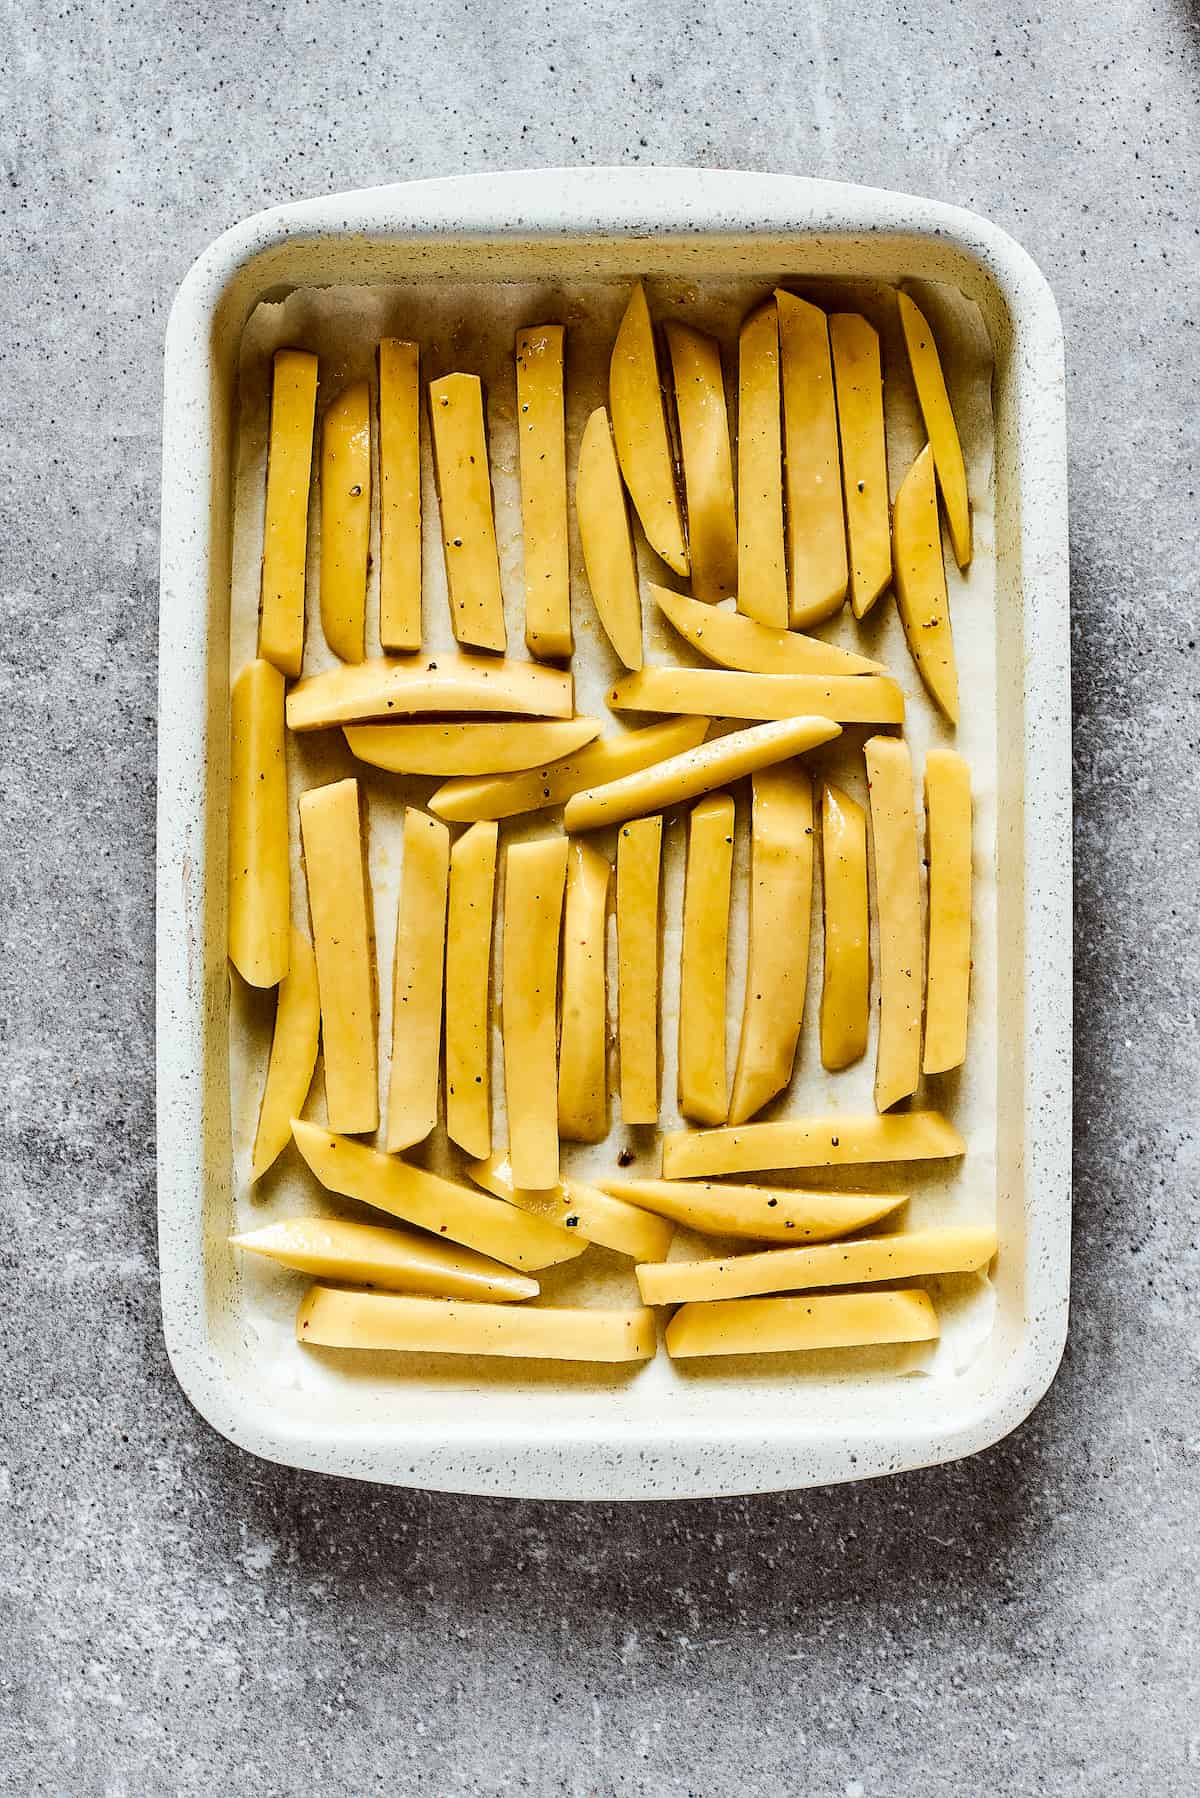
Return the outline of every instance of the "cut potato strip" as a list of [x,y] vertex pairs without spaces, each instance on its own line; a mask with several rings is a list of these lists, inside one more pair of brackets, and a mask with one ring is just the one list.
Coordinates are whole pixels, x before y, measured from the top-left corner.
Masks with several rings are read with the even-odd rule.
[[301,1111],[311,1086],[318,1051],[320,1024],[320,1007],[315,955],[307,937],[292,925],[289,970],[279,987],[272,1043],[253,1150],[250,1181],[259,1180],[291,1140],[291,1119]]
[[674,1225],[649,1211],[574,1178],[564,1178],[549,1190],[533,1192],[515,1187],[507,1155],[497,1155],[467,1168],[472,1177],[489,1191],[533,1215],[561,1224],[587,1241],[637,1260],[648,1259],[647,1245],[654,1244],[653,1259],[666,1255],[674,1233]]
[[327,1117],[331,1129],[352,1134],[373,1131],[378,1127],[377,998],[372,901],[358,783],[352,779],[308,791],[300,797],[299,816],[320,997]]
[[609,860],[586,843],[572,842],[569,847],[563,930],[558,1102],[558,1129],[563,1141],[597,1142],[606,1135],[609,1124],[607,1077],[608,1024],[606,959],[608,894],[611,872]]
[[344,733],[348,747],[358,760],[393,772],[445,777],[492,775],[524,769],[559,758],[596,739],[603,727],[599,720],[581,717],[566,721],[481,723],[457,721],[449,723],[356,725],[346,727]]
[[473,824],[454,844],[450,857],[445,987],[446,1073],[446,1127],[449,1138],[473,1156],[487,1156],[491,1147],[491,1029],[490,988],[495,878],[498,830],[494,822]]
[[678,718],[604,739],[554,763],[546,763],[508,778],[449,781],[430,797],[430,809],[451,822],[505,818],[562,804],[584,789],[602,786],[697,747],[706,735],[710,721],[702,718]]
[[636,563],[626,501],[605,409],[599,408],[589,416],[581,441],[575,491],[576,511],[588,580],[595,609],[613,649],[627,668],[640,669],[643,661],[641,604]]
[[365,612],[371,512],[370,394],[367,382],[359,382],[346,389],[325,413],[322,432],[321,497],[320,604],[323,630],[328,648],[346,664],[362,663],[365,651]]
[[531,655],[569,657],[573,650],[570,596],[564,394],[564,327],[556,324],[531,326],[516,332],[515,353],[525,592],[525,640]]
[[233,683],[230,696],[230,761],[228,955],[243,979],[255,987],[277,985],[288,972],[290,944],[290,888],[287,785],[283,726],[284,678],[272,664],[262,659],[246,664]]
[[608,694],[608,706],[617,711],[663,712],[754,720],[780,720],[799,716],[828,717],[840,723],[903,723],[904,696],[896,681],[885,675],[835,675],[745,673],[716,669],[650,666],[621,679]]
[[864,748],[870,797],[874,851],[874,878],[878,925],[880,1004],[875,1091],[876,1108],[882,1112],[916,1091],[920,1076],[923,962],[919,843],[914,812],[911,762],[907,744],[899,738],[871,737]]
[[422,637],[422,552],[419,345],[390,338],[381,340],[378,351],[380,500],[380,643],[385,652],[412,652],[420,649]]
[[376,1293],[355,1293],[317,1285],[311,1288],[300,1306],[296,1325],[298,1342],[334,1348],[463,1354],[612,1363],[653,1359],[657,1346],[653,1312],[646,1309],[614,1310],[503,1306]]
[[682,934],[678,1035],[678,1103],[683,1116],[714,1125],[727,1116],[726,1023],[727,957],[735,808],[730,794],[713,794],[697,803],[690,816]]
[[258,654],[290,678],[300,674],[304,645],[308,515],[318,371],[317,356],[299,350],[281,349],[274,355],[268,450]]
[[937,1111],[914,1111],[887,1116],[837,1116],[755,1123],[716,1130],[668,1132],[663,1143],[663,1177],[677,1179],[758,1171],[868,1164],[957,1157],[965,1153],[966,1145],[956,1128]]
[[784,426],[790,609],[791,627],[805,629],[834,615],[844,603],[849,585],[835,394],[827,317],[819,308],[781,290],[776,295],[779,322]]
[[925,685],[938,707],[953,725],[958,721],[958,684],[931,447],[927,444],[910,468],[897,495],[894,511],[895,557],[895,589],[898,608],[912,657]]
[[917,394],[931,447],[955,556],[960,569],[967,568],[972,556],[971,516],[964,459],[935,340],[923,313],[909,296],[902,291],[898,293],[900,315]]
[[689,574],[689,561],[675,481],[674,457],[669,437],[651,319],[644,289],[640,282],[635,285],[615,341],[610,364],[609,400],[613,431],[621,472],[650,547],[680,576]]
[[650,592],[659,609],[675,629],[697,652],[724,668],[746,672],[779,675],[863,675],[886,672],[882,664],[829,643],[783,628],[774,628],[722,608],[705,604],[651,583]]
[[560,937],[568,848],[565,837],[510,844],[507,850],[504,913],[502,1015],[506,1099],[512,1171],[519,1186],[540,1190],[555,1185],[559,1178],[557,1016]]
[[650,1305],[719,1301],[758,1295],[978,1270],[986,1266],[996,1253],[996,1234],[991,1229],[961,1228],[930,1230],[810,1247],[777,1249],[706,1260],[665,1262],[637,1266],[636,1273],[643,1302]]
[[936,1340],[939,1333],[937,1317],[927,1293],[915,1290],[895,1293],[862,1293],[799,1297],[739,1299],[684,1305],[666,1327],[666,1347],[673,1358],[759,1353],[773,1353]]
[[656,816],[628,822],[619,832],[617,842],[618,1039],[622,1122],[627,1125],[657,1123],[659,1111],[659,924],[662,834],[662,817]]
[[863,618],[889,584],[892,568],[889,492],[880,348],[878,333],[863,316],[850,313],[836,313],[829,316],[829,334],[835,381],[849,560],[849,593],[855,618]]
[[821,717],[806,717],[765,724],[732,733],[665,760],[652,767],[576,794],[566,805],[563,825],[571,833],[617,825],[699,796],[719,786],[796,755],[839,736],[841,726]]
[[435,656],[373,658],[356,667],[336,668],[300,682],[287,696],[288,727],[298,732],[414,714],[451,712],[517,714],[570,720],[573,709],[573,684],[570,674],[529,662],[504,660],[468,653],[440,652]]
[[507,646],[484,415],[482,384],[477,376],[457,372],[430,383],[429,400],[442,537],[453,630],[458,642],[500,652]]
[[564,1229],[518,1210],[513,1206],[315,1125],[293,1119],[293,1133],[298,1149],[318,1180],[327,1188],[490,1257],[510,1267],[534,1270],[576,1258],[586,1245]]
[[822,1063],[830,1071],[845,1068],[865,1055],[869,1023],[869,928],[866,815],[863,807],[834,785],[825,785],[822,797],[822,851],[824,934],[823,979],[820,1019]]
[[737,603],[739,612],[764,625],[785,631],[789,619],[783,504],[782,421],[779,342],[777,306],[773,298],[748,315],[740,330],[737,463],[737,506],[738,552]]
[[945,1072],[965,1060],[971,963],[972,855],[972,803],[969,766],[963,758],[949,749],[931,749],[926,756],[925,775],[929,911],[924,1067],[925,1074]]
[[403,866],[393,964],[392,1041],[387,1120],[387,1149],[394,1153],[425,1140],[437,1123],[450,837],[445,825],[412,806],[405,808],[403,832]]
[[737,590],[738,551],[732,458],[720,350],[714,338],[673,320],[665,328],[671,363],[685,487],[692,593],[703,602],[732,596]]
[[743,1123],[789,1085],[805,1006],[813,880],[813,811],[811,778],[793,763],[757,772],[753,779],[749,951],[739,1048],[729,1112],[730,1123]]
[[325,1217],[297,1217],[229,1238],[233,1246],[319,1278],[388,1289],[499,1303],[520,1301],[538,1296],[539,1283],[469,1249],[416,1232]]
[[834,1192],[683,1180],[626,1180],[606,1177],[598,1182],[602,1190],[700,1233],[761,1241],[799,1242],[832,1239],[867,1227],[903,1205],[908,1195],[842,1191]]

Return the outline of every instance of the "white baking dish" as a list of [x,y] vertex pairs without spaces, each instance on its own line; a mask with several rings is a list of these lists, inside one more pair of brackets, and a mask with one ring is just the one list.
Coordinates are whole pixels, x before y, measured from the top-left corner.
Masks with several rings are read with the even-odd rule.
[[[398,1484],[481,1493],[591,1499],[701,1496],[797,1487],[871,1476],[968,1455],[996,1441],[1026,1417],[1052,1380],[1065,1341],[1069,1264],[1071,940],[1068,592],[1063,357],[1057,306],[1035,265],[1004,232],[969,213],[907,196],[798,178],[692,171],[625,169],[506,174],[397,186],[291,205],[261,214],[222,236],[193,266],[172,308],[166,347],[161,589],[158,856],[158,1155],[160,1246],[165,1334],[173,1366],[192,1403],[232,1442],[282,1463]],[[432,1404],[349,1377],[314,1394],[278,1377],[278,1362],[257,1355],[227,1237],[232,1215],[227,964],[225,954],[225,830],[232,455],[238,350],[244,324],[257,303],[298,287],[424,279],[484,280],[621,278],[643,273],[686,278],[840,276],[945,281],[979,305],[994,354],[997,724],[1002,751],[996,804],[999,1069],[997,1077],[995,1199],[1000,1240],[993,1329],[953,1380],[886,1379],[798,1390],[767,1381],[749,1403],[738,1383],[717,1381],[686,1403],[617,1379],[550,1386],[517,1378],[444,1386]]]

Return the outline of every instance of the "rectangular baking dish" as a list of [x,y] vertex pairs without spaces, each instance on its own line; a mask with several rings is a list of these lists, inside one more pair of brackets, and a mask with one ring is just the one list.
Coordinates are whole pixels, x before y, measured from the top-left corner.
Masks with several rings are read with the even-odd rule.
[[[280,1463],[400,1485],[499,1495],[587,1499],[696,1497],[794,1488],[886,1474],[969,1455],[995,1442],[1027,1417],[1053,1379],[1064,1345],[1068,1303],[1071,1122],[1070,755],[1065,418],[1062,331],[1050,288],[1024,251],[998,228],[964,210],[881,191],[798,178],[724,172],[614,169],[488,175],[388,187],[290,205],[259,214],[219,238],[189,271],[172,308],[166,343],[161,575],[157,939],[158,1197],[164,1330],[173,1368],[196,1409],[233,1443]],[[438,1404],[383,1403],[367,1384],[346,1379],[334,1399],[291,1391],[257,1359],[227,1238],[232,1216],[226,927],[226,802],[230,537],[237,368],[241,332],[255,305],[298,287],[422,280],[617,279],[643,274],[691,278],[848,276],[949,282],[980,307],[994,356],[996,621],[1001,767],[997,806],[999,1060],[996,1195],[999,1238],[994,1324],[985,1346],[955,1380],[865,1381],[851,1397],[791,1399],[777,1386],[753,1406],[718,1382],[698,1405],[641,1404],[620,1382],[567,1386],[550,1405],[540,1384],[509,1380],[443,1394]]]

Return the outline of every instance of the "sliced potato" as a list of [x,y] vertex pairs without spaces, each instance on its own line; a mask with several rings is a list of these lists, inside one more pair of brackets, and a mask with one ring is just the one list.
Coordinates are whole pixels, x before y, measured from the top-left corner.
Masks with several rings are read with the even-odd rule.
[[913,1290],[898,1292],[839,1294],[824,1296],[737,1299],[685,1305],[672,1317],[665,1334],[668,1353],[674,1358],[755,1353],[772,1353],[935,1340],[939,1333],[937,1317],[927,1292]]
[[293,349],[280,349],[274,355],[267,469],[258,654],[290,678],[300,674],[304,648],[307,539],[318,366],[317,356]]
[[786,630],[789,616],[783,502],[782,423],[778,316],[774,297],[747,316],[739,335],[739,373],[737,475],[738,572],[737,603],[739,612],[767,627]]
[[598,617],[615,652],[627,668],[636,669],[642,667],[642,619],[637,567],[624,492],[606,412],[600,407],[588,418],[581,443],[575,489],[576,510],[589,586]]
[[551,1189],[533,1192],[514,1186],[509,1158],[501,1153],[467,1168],[472,1177],[489,1191],[532,1214],[563,1225],[587,1241],[637,1260],[647,1259],[649,1244],[657,1245],[652,1251],[655,1258],[665,1255],[674,1233],[674,1225],[648,1211],[576,1178],[563,1178]]
[[903,1204],[908,1195],[842,1191],[834,1192],[777,1187],[739,1185],[698,1180],[626,1180],[606,1177],[597,1183],[603,1190],[697,1232],[760,1241],[802,1242],[826,1240],[868,1227]]
[[563,930],[558,1100],[559,1137],[567,1141],[597,1142],[607,1134],[609,1119],[607,1076],[608,1029],[606,955],[608,894],[611,872],[609,860],[586,843],[572,842],[569,847]]
[[921,1042],[923,959],[919,845],[914,811],[911,762],[907,744],[900,738],[871,737],[864,746],[870,797],[874,851],[874,878],[878,924],[880,1006],[875,1087],[876,1107],[882,1112],[916,1091],[921,1071]]
[[647,1309],[609,1310],[541,1306],[517,1307],[376,1293],[360,1293],[316,1285],[306,1294],[297,1317],[297,1341],[333,1348],[424,1352],[615,1363],[652,1359],[657,1347],[653,1313]]
[[482,384],[477,376],[457,372],[430,383],[429,398],[435,466],[452,625],[458,642],[496,651],[506,650],[506,635],[485,427]]
[[724,668],[762,674],[820,676],[827,675],[861,675],[886,673],[884,666],[865,657],[801,633],[760,623],[752,619],[652,584],[649,590],[657,605],[674,629],[699,653]]
[[964,459],[937,347],[926,318],[911,297],[902,291],[898,293],[900,315],[917,394],[932,452],[955,557],[960,569],[968,567],[972,552],[971,516]]
[[327,1217],[295,1217],[229,1239],[233,1246],[319,1278],[379,1288],[495,1302],[517,1302],[538,1296],[539,1284],[476,1252],[421,1233]]
[[525,591],[525,640],[531,655],[569,657],[573,650],[570,595],[564,393],[564,328],[559,324],[529,326],[516,333],[515,352]]
[[895,588],[898,608],[912,656],[925,685],[941,711],[953,725],[958,721],[958,686],[931,447],[927,444],[912,464],[897,495],[894,511],[895,557]]
[[939,1073],[960,1065],[965,1060],[971,964],[972,858],[972,803],[969,766],[961,756],[948,749],[932,749],[927,753],[925,769],[929,914],[924,1064],[925,1074]]
[[245,665],[231,686],[230,759],[228,948],[230,960],[247,983],[264,988],[275,985],[288,973],[290,944],[290,879],[288,837],[287,782],[283,730],[284,680],[277,668],[262,658]]
[[716,1124],[726,1118],[729,1103],[726,1062],[726,1006],[727,956],[735,810],[732,796],[720,792],[699,800],[690,817],[682,935],[678,1038],[678,1103],[683,1115],[703,1123]]
[[635,1269],[643,1302],[652,1305],[717,1301],[757,1295],[973,1271],[986,1266],[996,1253],[995,1230],[960,1227],[920,1231],[810,1247],[784,1248],[712,1259],[641,1264]]
[[903,723],[904,695],[895,681],[886,675],[827,675],[735,672],[719,669],[649,666],[620,680],[608,694],[608,704],[613,710],[691,714],[755,720],[780,720],[802,715],[830,717],[840,723]]
[[560,939],[568,844],[561,836],[507,846],[504,915],[502,1018],[506,1098],[512,1171],[519,1186],[540,1190],[555,1185],[559,1177],[557,1015]]
[[446,777],[490,775],[524,769],[559,758],[596,739],[604,725],[597,719],[581,717],[564,721],[463,722],[404,723],[348,726],[343,732],[348,746],[358,760],[394,772]]
[[279,987],[272,1043],[253,1151],[250,1181],[259,1180],[291,1140],[291,1119],[301,1111],[311,1086],[318,1051],[320,1024],[320,1006],[315,955],[307,937],[292,925],[289,970]]
[[659,1000],[660,994],[659,929],[662,829],[661,815],[632,821],[622,827],[617,839],[618,1038],[622,1121],[627,1125],[656,1123],[659,1111]]
[[732,458],[720,351],[716,340],[676,320],[665,326],[671,362],[685,486],[692,589],[698,600],[712,601],[733,595],[737,589],[738,550]]
[[827,783],[822,794],[822,850],[824,933],[823,980],[820,1021],[822,1063],[830,1071],[845,1068],[866,1054],[869,1023],[869,928],[866,815],[863,807],[838,788]]
[[370,393],[366,381],[350,385],[326,411],[322,428],[320,602],[323,630],[328,648],[346,664],[362,663],[365,651],[365,614],[371,511]]
[[829,333],[835,382],[849,560],[849,593],[855,618],[863,618],[892,580],[892,554],[882,375],[878,334],[867,319],[855,313],[837,313],[829,316]]
[[387,1149],[398,1152],[425,1140],[437,1123],[449,861],[449,834],[444,824],[410,805],[404,813],[402,885],[398,910],[393,968],[392,1041],[387,1120]]
[[844,604],[849,584],[835,395],[827,319],[823,310],[780,289],[777,294],[783,396],[790,609],[791,627],[803,630],[834,615]]
[[446,1071],[446,1127],[449,1138],[473,1156],[487,1156],[491,1147],[491,1032],[490,989],[495,877],[498,833],[496,824],[483,822],[473,825],[455,842],[450,857],[445,989]]
[[385,652],[414,652],[420,650],[422,637],[422,546],[419,345],[385,337],[378,349],[380,502],[380,643]]
[[965,1153],[966,1144],[954,1126],[936,1111],[913,1111],[886,1116],[837,1116],[790,1119],[707,1130],[668,1132],[663,1143],[663,1176],[671,1180],[768,1170],[868,1164],[957,1157]]
[[506,660],[468,653],[440,652],[435,656],[373,658],[356,667],[337,668],[301,681],[287,696],[287,724],[297,732],[430,712],[500,713],[571,719],[573,708],[573,684],[570,674],[529,662]]
[[331,1128],[352,1134],[373,1131],[378,1127],[377,996],[372,905],[358,782],[346,780],[303,793],[299,803],[300,826],[320,995],[327,1119]]
[[640,282],[635,285],[614,344],[610,366],[609,401],[615,443],[623,478],[651,548],[680,576],[690,573],[675,479],[674,459],[669,436],[651,319],[644,289]]

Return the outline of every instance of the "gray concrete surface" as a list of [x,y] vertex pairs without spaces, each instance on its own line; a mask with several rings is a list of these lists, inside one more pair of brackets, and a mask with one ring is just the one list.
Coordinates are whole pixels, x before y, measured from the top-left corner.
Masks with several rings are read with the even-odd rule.
[[[0,639],[4,1270],[0,1320],[2,1582],[0,1788],[14,1794],[615,1794],[939,1798],[944,1794],[1188,1794],[1200,1788],[1196,1671],[1197,1401],[1196,491],[1197,21],[1183,0],[875,7],[588,3],[524,10],[476,5],[160,5],[134,0],[40,10],[9,3],[0,113],[5,437]],[[216,1439],[181,1399],[160,1343],[155,1270],[152,895],[160,348],[169,297],[199,248],[240,216],[279,199],[411,176],[507,165],[639,161],[816,172],[937,195],[986,211],[1026,243],[1057,289],[1068,333],[1072,424],[1078,939],[1075,1311],[1068,1359],[1050,1396],[1016,1437],[971,1463],[861,1488],[683,1507],[562,1509],[365,1489],[258,1465]]]

